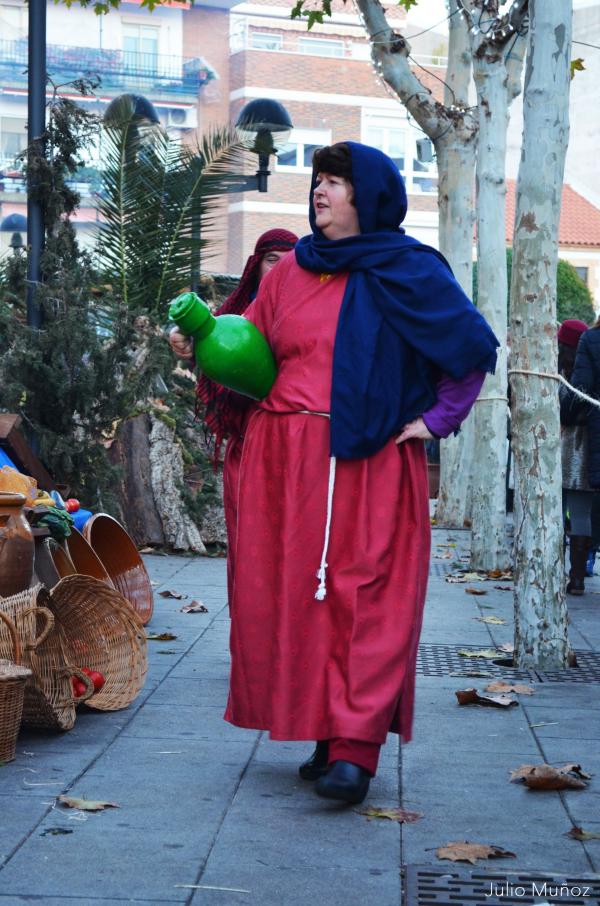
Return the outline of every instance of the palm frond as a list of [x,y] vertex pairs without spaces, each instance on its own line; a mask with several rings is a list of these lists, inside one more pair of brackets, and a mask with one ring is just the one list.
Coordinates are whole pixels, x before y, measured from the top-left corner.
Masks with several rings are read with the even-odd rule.
[[102,267],[118,279],[122,297],[130,307],[140,308],[163,317],[168,302],[189,282],[192,261],[209,247],[224,219],[222,209],[224,193],[234,177],[244,171],[245,151],[234,131],[227,129],[215,129],[208,133],[196,147],[182,146],[174,142],[160,129],[141,134],[132,117],[118,123],[113,122],[105,129],[103,191],[99,207],[102,218],[98,255]]

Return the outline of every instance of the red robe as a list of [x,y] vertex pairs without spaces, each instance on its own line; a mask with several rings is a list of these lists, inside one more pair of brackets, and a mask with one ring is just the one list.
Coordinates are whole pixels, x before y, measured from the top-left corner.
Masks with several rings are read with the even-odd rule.
[[270,731],[271,738],[293,740],[342,737],[383,744],[390,728],[410,739],[413,711],[416,656],[427,582],[430,542],[426,461],[423,442],[414,440],[397,446],[392,439],[371,458],[337,461],[328,561],[326,600],[314,600],[325,532],[329,467],[329,419],[320,414],[329,410],[334,337],[347,274],[320,275],[301,270],[291,254],[263,280],[258,296],[246,314],[266,336],[277,360],[278,377],[269,395],[250,417],[243,446],[239,488],[235,575],[231,612],[231,683],[225,719],[238,726]]

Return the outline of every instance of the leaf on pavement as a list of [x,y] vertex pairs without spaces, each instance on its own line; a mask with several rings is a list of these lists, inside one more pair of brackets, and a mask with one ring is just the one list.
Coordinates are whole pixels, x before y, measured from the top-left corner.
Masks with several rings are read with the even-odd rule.
[[529,695],[534,694],[535,690],[534,687],[518,683],[508,683],[502,680],[496,680],[486,686],[484,691],[495,693],[508,693],[513,692],[519,694],[524,694]]
[[160,641],[169,641],[177,639],[177,636],[171,633],[167,632],[162,632],[164,633],[147,635],[146,638],[147,640]]
[[54,835],[60,835],[73,834],[74,830],[60,827],[52,827],[43,831],[39,836]]
[[435,854],[439,860],[463,861],[475,864],[478,859],[507,858],[516,858],[516,854],[494,845],[471,843],[467,841],[458,841],[449,843],[444,846],[437,849]]
[[88,800],[84,798],[79,798],[60,795],[57,800],[66,807],[77,809],[84,811],[100,811],[106,808],[120,808],[118,804],[113,802]]
[[570,831],[564,835],[570,837],[579,841],[583,841],[593,839],[600,839],[600,833],[586,831],[581,827],[573,826]]
[[184,613],[209,613],[208,609],[201,601],[194,599],[189,603],[180,608],[180,611]]
[[457,652],[460,657],[472,658],[493,659],[498,658],[499,654],[498,650],[494,649],[483,649],[477,650],[461,649]]
[[493,585],[495,586],[493,586],[495,590],[506,591],[513,591],[513,590],[512,586]]
[[387,808],[369,807],[358,812],[365,816],[367,820],[380,819],[386,819],[402,823],[414,823],[424,816],[422,813],[409,811],[399,808]]
[[505,620],[493,615],[488,616],[476,617],[474,619],[482,622],[487,624],[498,625],[503,625],[507,624]]
[[465,591],[466,594],[474,595],[478,596],[482,596],[487,594],[487,591],[482,589],[470,588],[466,588]]
[[158,593],[160,597],[167,598],[171,598],[181,600],[188,596],[172,590],[166,590]]
[[587,787],[587,780],[591,776],[581,770],[580,766],[576,764],[566,764],[560,769],[544,763],[539,765],[523,765],[511,772],[510,782],[522,780],[531,790],[544,790],[583,789]]
[[501,708],[505,708],[519,704],[516,700],[506,695],[481,696],[474,687],[469,689],[459,690],[455,692],[459,705],[464,705],[473,704]]
[[490,570],[486,572],[487,579],[491,579],[511,581],[513,580],[513,575],[511,571],[504,571],[498,569]]

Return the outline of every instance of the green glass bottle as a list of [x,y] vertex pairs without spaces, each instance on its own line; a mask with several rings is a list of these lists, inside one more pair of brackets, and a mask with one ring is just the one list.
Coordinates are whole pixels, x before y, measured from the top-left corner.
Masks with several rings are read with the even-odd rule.
[[256,326],[242,316],[227,314],[214,317],[205,302],[193,291],[178,296],[169,306],[169,317],[184,334],[193,338],[195,360],[200,370],[208,377],[218,383],[249,397],[262,400],[268,394],[276,378],[276,367],[272,352],[266,340]]

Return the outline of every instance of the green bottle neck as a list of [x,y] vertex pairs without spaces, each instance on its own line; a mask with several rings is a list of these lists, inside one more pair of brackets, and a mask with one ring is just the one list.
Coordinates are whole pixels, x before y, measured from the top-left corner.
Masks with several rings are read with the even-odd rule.
[[205,302],[193,292],[188,292],[180,296],[171,303],[169,311],[170,317],[185,335],[193,337],[197,340],[206,338],[214,329],[216,325],[216,321]]

